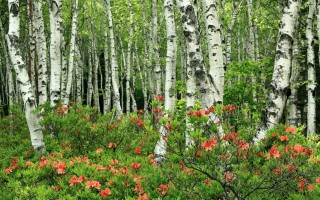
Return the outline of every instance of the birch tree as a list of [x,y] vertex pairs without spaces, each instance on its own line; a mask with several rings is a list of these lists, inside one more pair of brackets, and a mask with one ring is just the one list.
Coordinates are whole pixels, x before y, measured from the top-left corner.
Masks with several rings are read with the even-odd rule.
[[118,80],[118,67],[115,49],[115,43],[113,26],[111,9],[110,4],[110,0],[106,0],[108,16],[108,21],[110,33],[110,40],[111,60],[112,86],[114,95],[113,98],[114,101],[113,104],[115,108],[116,112],[116,117],[119,118],[122,114],[122,109],[120,103],[120,98]]
[[131,66],[131,53],[132,37],[131,39],[133,32],[133,20],[132,11],[131,0],[128,0],[129,8],[130,21],[129,36],[128,46],[127,50],[126,75],[126,113],[128,114],[130,111],[130,84]]
[[316,84],[315,63],[314,41],[313,29],[313,25],[315,13],[315,0],[309,0],[309,11],[307,19],[306,35],[307,41],[307,60],[308,74],[307,93],[308,97],[307,110],[307,130],[308,136],[315,134],[316,130],[316,111],[315,92]]
[[[166,62],[165,85],[165,98],[164,107],[166,111],[173,111],[175,102],[175,83],[176,79],[175,75],[176,53],[176,35],[174,15],[173,0],[164,0],[164,12],[166,21],[167,39],[167,49]],[[160,128],[160,138],[157,143],[154,151],[155,157],[155,161],[160,162],[165,157],[167,144],[165,139],[168,133],[162,125]]]
[[68,72],[66,90],[66,96],[64,100],[64,104],[67,105],[69,104],[70,95],[72,82],[73,78],[74,65],[74,61],[76,50],[76,46],[77,28],[77,18],[78,0],[75,0],[73,11],[72,24],[71,36],[70,43],[70,51],[68,68]]
[[291,64],[292,58],[292,48],[295,23],[298,16],[298,12],[300,8],[301,0],[289,0],[287,5],[284,9],[281,19],[275,59],[272,81],[270,85],[271,87],[269,94],[269,101],[266,110],[265,119],[260,126],[253,139],[254,142],[260,141],[263,137],[264,138],[267,130],[276,126],[281,120],[287,97],[289,93]]
[[205,14],[205,20],[207,36],[208,43],[209,61],[210,66],[209,73],[211,79],[212,77],[213,89],[213,98],[214,102],[218,102],[223,103],[224,74],[224,70],[223,55],[221,43],[221,36],[219,19],[217,9],[217,4],[216,0],[211,1],[209,0],[202,0],[203,9]]
[[60,88],[61,68],[61,58],[62,60],[61,51],[61,42],[62,20],[62,1],[60,0],[53,0],[51,1],[47,0],[48,6],[49,4],[50,20],[50,60],[51,69],[50,80],[50,96],[51,106],[54,106],[60,100],[61,86]]
[[38,119],[35,113],[33,112],[36,107],[36,100],[33,92],[31,83],[28,77],[27,71],[27,67],[23,59],[21,54],[20,43],[20,34],[19,5],[19,0],[8,0],[9,16],[9,28],[7,36],[7,43],[9,51],[10,58],[15,70],[17,77],[17,81],[19,85],[21,92],[25,109],[25,114],[30,134],[32,146],[38,152],[44,152],[45,145],[43,141],[43,136],[40,124]]
[[43,18],[42,7],[42,1],[38,0],[34,0],[34,26],[36,37],[36,41],[37,47],[36,47],[38,63],[38,87],[39,105],[41,105],[45,103],[48,99],[47,89],[48,81],[47,60],[47,50],[45,32],[44,22]]

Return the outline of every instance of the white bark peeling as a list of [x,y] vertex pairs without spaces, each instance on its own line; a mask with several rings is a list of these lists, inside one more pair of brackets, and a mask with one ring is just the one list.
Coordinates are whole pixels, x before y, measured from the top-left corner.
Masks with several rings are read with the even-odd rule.
[[36,37],[37,50],[38,62],[38,75],[39,73],[38,81],[38,85],[39,105],[41,105],[45,103],[48,99],[47,86],[48,79],[47,62],[47,51],[46,40],[44,30],[45,30],[42,11],[42,1],[34,1],[34,26]]
[[69,102],[70,94],[71,90],[71,86],[73,77],[74,63],[74,59],[76,51],[75,47],[76,45],[77,27],[77,14],[78,4],[78,0],[75,0],[73,15],[72,22],[72,27],[70,43],[70,52],[68,70],[67,82],[66,91],[66,95],[64,100],[64,104],[68,106]]
[[51,66],[50,87],[50,96],[51,106],[54,106],[60,99],[60,88],[61,66],[61,41],[62,9],[62,4],[61,0],[52,0],[50,3],[48,0],[48,5],[50,5],[50,30],[51,34],[50,49],[50,60]]
[[315,92],[316,84],[315,63],[314,41],[313,29],[313,25],[315,13],[315,0],[309,0],[309,12],[307,20],[306,34],[307,42],[307,58],[308,76],[307,93],[308,97],[307,112],[307,131],[308,137],[309,137],[315,134],[316,130],[316,113]]
[[7,41],[9,52],[10,57],[15,70],[17,75],[17,81],[20,87],[21,93],[25,108],[25,113],[30,135],[33,148],[38,151],[44,150],[44,146],[42,130],[37,117],[33,112],[36,106],[36,102],[32,88],[31,82],[29,80],[25,62],[23,60],[21,55],[21,51],[19,48],[20,44],[19,43],[20,40],[19,35],[20,30],[19,27],[19,0],[8,0],[9,10],[9,29],[7,37]]
[[[176,58],[176,34],[174,16],[173,0],[164,0],[164,12],[166,21],[167,39],[167,50],[166,63],[165,86],[165,103],[164,101],[165,111],[170,110],[170,111],[174,110],[175,98],[175,83],[176,79],[175,74],[176,66],[175,68]],[[168,131],[161,126],[160,129],[160,138],[157,143],[154,151],[155,157],[155,161],[159,162],[165,157],[166,153],[167,142],[163,139],[167,137]]]
[[295,24],[300,6],[300,0],[289,0],[288,7],[284,7],[284,12],[282,16],[281,23],[279,31],[279,38],[277,44],[273,76],[271,84],[271,89],[269,95],[269,102],[266,109],[266,119],[262,125],[259,128],[254,138],[253,137],[254,142],[260,141],[263,137],[264,138],[267,130],[276,126],[280,122],[286,102],[287,98],[287,94],[289,89],[291,65],[292,57],[292,47],[294,31]]
[[224,78],[224,70],[223,55],[221,43],[221,36],[219,19],[217,9],[217,5],[216,0],[212,1],[208,0],[202,0],[202,3],[205,14],[206,29],[208,42],[209,60],[210,68],[209,75],[212,79],[213,85],[213,96],[214,102],[218,102],[223,103]]
[[113,29],[112,16],[110,4],[110,0],[106,0],[107,4],[108,16],[109,27],[110,33],[110,38],[111,58],[111,65],[112,81],[112,85],[114,94],[113,99],[114,100],[113,104],[115,108],[116,112],[116,117],[119,118],[122,114],[122,109],[120,103],[120,99],[118,79],[118,65],[116,57],[115,48],[114,30]]

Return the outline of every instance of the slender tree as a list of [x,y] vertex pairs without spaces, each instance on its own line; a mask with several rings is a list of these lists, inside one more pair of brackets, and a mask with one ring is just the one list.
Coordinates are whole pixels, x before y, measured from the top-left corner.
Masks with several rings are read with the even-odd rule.
[[19,0],[8,0],[9,14],[9,28],[7,36],[7,41],[9,52],[10,57],[16,73],[17,75],[17,81],[19,85],[21,92],[25,109],[25,113],[28,126],[30,132],[31,142],[34,149],[39,152],[44,152],[45,145],[43,141],[43,136],[41,127],[38,119],[35,113],[33,112],[36,107],[36,101],[35,96],[32,89],[32,86],[27,73],[27,67],[23,59],[21,54],[20,43],[20,34],[19,5]]
[[301,0],[289,0],[287,5],[284,9],[281,19],[279,31],[279,35],[277,44],[275,60],[273,75],[271,85],[270,83],[271,88],[269,94],[269,102],[267,106],[265,115],[266,115],[265,119],[260,126],[256,134],[253,138],[254,142],[260,141],[263,137],[264,138],[267,130],[274,127],[280,122],[286,102],[290,87],[290,76],[292,57],[292,48],[295,23],[298,16],[298,12],[300,8]]

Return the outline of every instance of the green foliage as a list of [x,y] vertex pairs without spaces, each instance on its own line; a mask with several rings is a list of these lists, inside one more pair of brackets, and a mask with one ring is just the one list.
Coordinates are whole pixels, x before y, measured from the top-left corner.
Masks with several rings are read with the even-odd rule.
[[[294,199],[307,198],[314,199],[320,194],[320,156],[319,143],[314,139],[306,139],[300,132],[303,128],[286,127],[281,125],[269,131],[265,139],[258,144],[251,144],[250,139],[254,133],[244,128],[236,132],[234,125],[239,123],[239,109],[232,104],[216,106],[207,110],[201,110],[197,104],[193,110],[186,111],[186,100],[177,101],[175,112],[167,112],[165,116],[162,106],[163,98],[159,98],[152,103],[153,109],[153,117],[142,113],[132,113],[125,115],[119,120],[114,119],[112,112],[103,116],[94,108],[83,107],[79,105],[73,105],[68,108],[60,105],[51,109],[48,103],[40,108],[43,128],[46,138],[46,147],[49,153],[41,157],[34,154],[32,150],[27,148],[31,146],[27,135],[13,135],[2,133],[2,141],[12,142],[12,148],[7,147],[8,143],[1,142],[0,155],[6,159],[1,159],[0,182],[0,190],[7,199],[99,199],[103,196],[114,199],[142,199],[143,195],[151,199],[222,199],[226,198],[235,199],[280,199],[287,198]],[[160,126],[164,127],[168,133],[168,151],[166,160],[159,167],[154,160],[153,149],[159,137],[158,131]],[[186,129],[195,143],[186,148],[185,134]],[[208,124],[208,119],[214,116],[221,118],[224,123]],[[192,124],[192,129],[187,129],[186,119]],[[222,125],[224,136],[218,133]],[[26,123],[21,126],[26,127]]]

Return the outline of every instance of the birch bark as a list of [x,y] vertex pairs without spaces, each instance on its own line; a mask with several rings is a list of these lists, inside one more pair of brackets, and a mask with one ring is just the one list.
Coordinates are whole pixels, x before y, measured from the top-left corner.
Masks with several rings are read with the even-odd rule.
[[75,0],[73,11],[72,24],[71,36],[70,43],[70,52],[69,57],[68,72],[66,90],[66,96],[64,100],[64,104],[67,105],[69,105],[69,103],[71,88],[73,77],[74,65],[74,61],[76,50],[76,46],[77,28],[77,14],[78,4],[78,0]]
[[300,7],[301,1],[299,0],[289,0],[287,5],[284,9],[280,24],[279,32],[279,36],[277,44],[275,60],[273,75],[271,84],[271,88],[269,94],[269,102],[266,109],[266,115],[265,119],[257,130],[256,134],[253,139],[254,142],[260,141],[263,137],[264,138],[267,130],[276,126],[280,122],[289,92],[290,80],[290,76],[292,56],[292,48],[295,23],[297,19]]
[[36,100],[33,92],[31,83],[28,77],[26,65],[22,57],[20,48],[20,38],[19,34],[20,30],[19,11],[19,0],[8,0],[9,14],[9,28],[7,36],[7,41],[9,52],[10,57],[15,70],[17,75],[17,81],[19,84],[25,108],[25,113],[28,126],[31,138],[31,142],[33,147],[36,151],[41,153],[45,151],[45,145],[43,141],[43,136],[40,124],[38,119],[35,113],[33,112],[36,107]]
[[307,60],[308,74],[307,93],[308,97],[307,112],[307,131],[308,137],[309,137],[315,134],[316,130],[316,111],[315,92],[316,84],[315,63],[314,41],[313,29],[313,25],[315,13],[315,0],[309,0],[309,11],[307,19],[306,35],[307,41]]
[[61,0],[53,0],[51,1],[47,0],[48,6],[49,4],[50,20],[50,34],[51,38],[50,43],[50,62],[51,66],[50,83],[50,96],[51,106],[55,106],[58,101],[60,100],[61,86],[60,88],[61,68],[61,58],[62,60],[61,51],[61,36],[62,26],[61,28],[62,22],[62,4]]
[[116,76],[118,73],[118,67],[115,50],[115,43],[113,25],[112,20],[112,16],[110,4],[110,0],[106,0],[108,13],[108,19],[110,34],[110,38],[111,58],[111,66],[112,80],[112,84],[114,95],[113,100],[114,98],[114,102],[113,102],[116,112],[116,117],[119,118],[122,114],[122,109],[120,103],[120,98],[118,80],[117,82],[118,77]]

